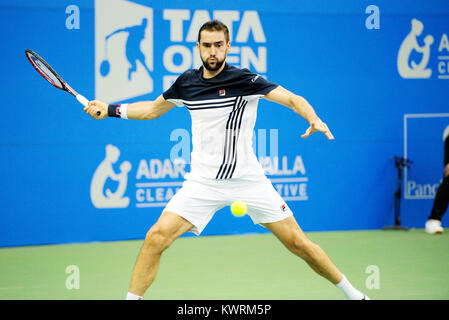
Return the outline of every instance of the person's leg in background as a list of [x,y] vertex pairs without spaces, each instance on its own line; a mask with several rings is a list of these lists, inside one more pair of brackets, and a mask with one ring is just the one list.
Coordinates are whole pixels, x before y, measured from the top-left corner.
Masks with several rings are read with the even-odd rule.
[[438,188],[435,197],[431,213],[426,223],[425,228],[426,232],[430,234],[439,234],[443,233],[443,229],[441,225],[441,220],[447,209],[449,204],[449,137],[446,137],[445,142],[445,150],[444,161],[445,165],[444,172],[444,177],[442,182]]

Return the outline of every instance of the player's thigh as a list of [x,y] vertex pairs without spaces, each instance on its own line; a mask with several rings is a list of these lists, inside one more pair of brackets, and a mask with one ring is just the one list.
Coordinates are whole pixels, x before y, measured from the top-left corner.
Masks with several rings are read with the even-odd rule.
[[293,215],[279,221],[271,223],[261,223],[264,227],[271,231],[283,244],[289,248],[296,247],[302,247],[307,244],[309,240],[300,227],[297,222]]

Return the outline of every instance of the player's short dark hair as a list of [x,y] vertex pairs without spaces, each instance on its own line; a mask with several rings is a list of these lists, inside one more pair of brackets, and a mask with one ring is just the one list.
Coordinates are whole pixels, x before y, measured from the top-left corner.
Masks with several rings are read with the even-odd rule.
[[198,42],[200,42],[201,37],[201,33],[203,30],[210,31],[223,31],[225,35],[225,38],[226,42],[229,42],[229,32],[228,28],[225,24],[218,20],[213,20],[207,22],[203,24],[199,31],[198,36]]

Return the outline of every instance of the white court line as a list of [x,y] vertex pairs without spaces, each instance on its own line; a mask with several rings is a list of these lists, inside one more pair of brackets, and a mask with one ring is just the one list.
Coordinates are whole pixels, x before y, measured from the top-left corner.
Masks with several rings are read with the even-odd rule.
[[[418,114],[404,114],[404,124],[403,122],[404,130],[404,149],[403,153],[405,159],[408,159],[407,148],[407,119],[410,118],[436,118],[449,117],[449,113],[420,113]],[[402,187],[404,195],[404,198],[409,200],[418,199],[433,199],[433,197],[421,196],[411,196],[407,195],[406,191],[407,183],[407,171],[408,173],[407,167],[404,167],[404,172],[403,181],[404,185]]]

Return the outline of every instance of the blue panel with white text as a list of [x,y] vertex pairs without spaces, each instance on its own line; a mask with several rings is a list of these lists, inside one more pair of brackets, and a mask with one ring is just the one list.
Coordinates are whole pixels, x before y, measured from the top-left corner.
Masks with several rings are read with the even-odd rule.
[[[302,117],[286,107],[261,98],[252,142],[255,154],[276,190],[285,200],[304,231],[379,229],[394,222],[394,195],[398,182],[394,157],[406,157],[412,161],[410,168],[404,168],[401,214],[402,225],[422,229],[430,213],[437,188],[443,177],[443,132],[449,127],[449,2],[444,0],[376,1],[275,1],[192,1],[102,0],[58,1],[4,0],[0,5],[0,29],[3,46],[2,55],[4,79],[1,88],[3,103],[0,130],[0,246],[7,246],[140,239],[157,220],[165,206],[181,187],[186,173],[190,171],[191,121],[187,108],[177,107],[153,121],[140,121],[110,118],[97,121],[88,116],[73,96],[51,86],[32,67],[23,53],[29,48],[37,52],[76,90],[88,98],[116,104],[155,100],[186,70],[202,66],[197,46],[198,30],[205,21],[217,18],[229,26],[231,47],[226,60],[231,65],[250,70],[306,99],[334,134],[334,141],[317,132],[306,139],[300,138],[309,125]],[[254,224],[248,216],[234,217],[227,206],[216,213],[201,235],[225,235],[268,232],[265,228]],[[449,224],[447,213],[441,221],[446,228]]]

